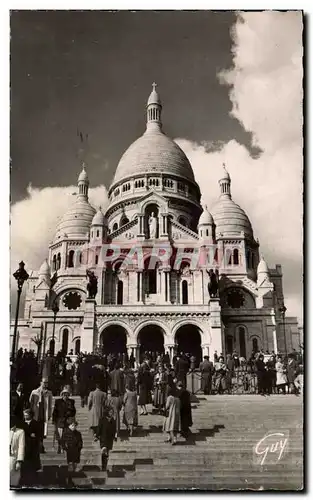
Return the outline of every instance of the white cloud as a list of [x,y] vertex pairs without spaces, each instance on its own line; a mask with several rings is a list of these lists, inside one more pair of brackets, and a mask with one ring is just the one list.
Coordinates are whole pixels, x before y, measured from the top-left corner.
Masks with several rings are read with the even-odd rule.
[[260,241],[261,249],[271,267],[282,262],[284,274],[293,273],[285,279],[285,299],[289,314],[302,318],[302,161],[302,14],[295,12],[283,13],[268,11],[241,13],[232,29],[233,45],[233,67],[220,73],[219,78],[222,84],[229,84],[229,96],[233,106],[231,113],[253,137],[253,145],[263,149],[257,160],[252,158],[245,146],[233,140],[214,151],[207,152],[203,146],[184,139],[176,139],[189,158],[194,169],[196,178],[202,190],[203,201],[211,206],[219,195],[218,179],[221,172],[221,166],[224,161],[232,177],[232,192],[234,200],[245,209],[251,220],[255,235]]
[[[25,199],[13,205],[11,211],[11,265],[15,269],[22,258],[25,262],[28,270],[38,270],[42,262],[48,255],[48,250],[49,244],[53,239],[58,221],[64,214],[74,201],[73,193],[77,192],[77,186],[59,187],[48,187],[41,189],[29,187],[27,191],[28,195]],[[107,192],[105,186],[100,186],[89,190],[89,195],[90,203],[96,208],[101,205],[105,210],[107,202]]]

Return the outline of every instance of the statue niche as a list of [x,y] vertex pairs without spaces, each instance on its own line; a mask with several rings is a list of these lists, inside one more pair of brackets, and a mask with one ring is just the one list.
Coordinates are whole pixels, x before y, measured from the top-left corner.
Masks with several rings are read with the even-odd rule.
[[157,234],[158,224],[157,217],[156,217],[154,212],[152,212],[148,220],[149,238],[149,239],[153,239],[157,238]]

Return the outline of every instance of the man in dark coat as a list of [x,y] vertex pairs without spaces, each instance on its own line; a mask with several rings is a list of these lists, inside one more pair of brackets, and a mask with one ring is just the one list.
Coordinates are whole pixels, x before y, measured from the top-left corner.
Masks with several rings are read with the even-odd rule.
[[22,462],[21,475],[21,486],[35,487],[37,483],[37,471],[41,468],[40,455],[41,435],[39,426],[37,421],[32,418],[32,413],[30,409],[27,409],[23,411],[24,421],[22,425],[25,435],[25,450],[24,461]]
[[124,375],[121,369],[120,368],[120,363],[116,362],[113,369],[110,374],[110,387],[111,391],[113,391],[117,392],[119,396],[123,396],[125,391],[125,386]]
[[16,417],[20,423],[23,422],[23,411],[25,407],[26,401],[24,394],[23,385],[22,383],[18,383],[16,390],[11,392],[10,397],[10,413]]
[[77,423],[74,417],[70,417],[67,422],[68,426],[64,430],[62,438],[62,448],[66,451],[68,467],[68,486],[73,486],[72,475],[76,470],[77,466],[80,462],[80,457],[83,446],[83,442],[81,433],[77,429]]
[[182,382],[178,382],[177,384],[178,396],[180,400],[180,408],[181,430],[181,435],[187,440],[189,436],[190,432],[190,428],[193,424],[192,419],[191,404],[190,393],[184,387]]
[[265,395],[267,378],[267,373],[264,361],[264,357],[263,354],[260,354],[255,362],[255,368],[257,377],[258,387],[258,394]]
[[182,357],[178,355],[176,359],[175,373],[176,375],[177,381],[179,381],[183,383],[184,387],[186,387],[187,383],[186,376],[188,372],[189,366],[189,364],[187,360]]
[[79,389],[79,393],[81,400],[81,407],[83,407],[88,404],[87,403],[88,395],[90,391],[89,390],[88,384],[89,378],[87,357],[83,357],[80,363],[79,364],[77,372],[77,377]]
[[75,417],[76,413],[75,403],[74,399],[69,398],[70,394],[70,390],[69,386],[65,386],[60,395],[62,397],[55,400],[55,403],[52,415],[52,421],[55,427],[55,435],[57,439],[58,443],[58,449],[57,453],[60,454],[61,452],[61,445],[62,435],[67,425],[68,418]]
[[201,383],[202,389],[205,395],[207,395],[211,394],[212,386],[212,378],[214,370],[214,368],[213,363],[209,361],[209,356],[204,356],[204,360],[200,364],[199,368],[201,373]]
[[292,353],[288,355],[288,359],[286,367],[287,380],[288,382],[289,393],[294,394],[295,392],[295,386],[294,382],[296,377],[297,365],[294,354]]

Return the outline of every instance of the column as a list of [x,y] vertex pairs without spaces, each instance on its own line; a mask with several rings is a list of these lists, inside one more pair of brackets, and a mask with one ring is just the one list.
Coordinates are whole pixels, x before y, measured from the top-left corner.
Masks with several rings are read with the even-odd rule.
[[221,315],[221,309],[220,305],[219,298],[213,299],[211,297],[210,304],[210,333],[211,339],[210,346],[211,354],[213,357],[216,350],[218,355],[223,352],[222,334]]
[[276,329],[274,329],[273,332],[273,344],[274,352],[276,355],[278,351],[277,348],[277,338]]
[[142,214],[138,214],[138,228],[139,234],[138,232],[138,237],[142,239],[145,237],[144,226],[144,215]]
[[180,274],[177,270],[176,277],[176,303],[179,304],[180,304]]
[[95,336],[96,328],[96,322],[95,318],[96,302],[94,299],[86,299],[85,304],[84,319],[82,324],[81,345],[81,351],[89,353],[93,352],[96,345],[96,334]]
[[166,344],[168,345],[164,345],[165,352],[169,351],[170,362],[171,366],[173,364],[174,350],[174,345],[172,344]]
[[143,301],[143,273],[142,271],[138,271],[137,274],[137,288],[138,294],[137,298],[139,303],[142,303]]
[[167,270],[166,272],[164,269],[163,273],[163,277],[164,291],[163,298],[165,303],[168,303],[169,301],[169,277],[168,279],[169,274]]
[[212,358],[211,361],[214,361],[214,353],[215,352],[211,353],[211,357],[210,355],[210,351],[209,346],[208,344],[203,344],[205,345],[201,345],[202,351],[202,361],[204,358],[204,356],[209,356]]

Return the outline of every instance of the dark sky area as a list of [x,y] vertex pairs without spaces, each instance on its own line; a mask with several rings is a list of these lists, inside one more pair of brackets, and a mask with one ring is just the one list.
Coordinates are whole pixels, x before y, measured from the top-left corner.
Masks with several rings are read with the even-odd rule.
[[227,141],[233,138],[249,146],[250,138],[237,121],[228,116],[231,106],[228,95],[228,88],[219,84],[216,74],[219,70],[230,67],[232,62],[230,28],[236,18],[233,12],[140,12],[120,11],[116,12],[94,11],[16,11],[11,13],[11,198],[13,203],[25,197],[28,183],[37,187],[74,185],[80,168],[78,160],[79,141],[77,135],[77,128],[89,134],[88,171],[92,187],[101,184],[109,185],[119,160],[125,149],[144,131],[146,101],[151,90],[151,83],[156,80],[163,105],[163,117],[164,129],[168,135],[198,141]]

